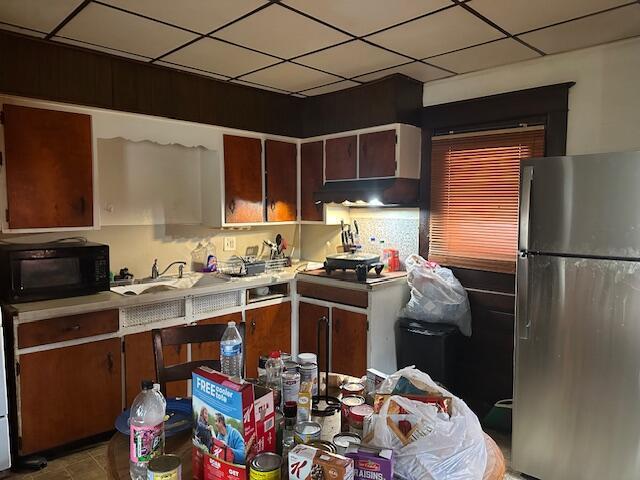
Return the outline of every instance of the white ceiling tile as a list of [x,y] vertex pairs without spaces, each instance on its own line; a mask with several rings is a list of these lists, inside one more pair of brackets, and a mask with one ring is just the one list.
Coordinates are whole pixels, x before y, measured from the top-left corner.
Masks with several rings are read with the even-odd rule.
[[98,51],[110,54],[132,59],[147,62],[152,58],[131,53],[91,44],[84,42],[58,36],[54,36],[53,39],[54,41],[67,44]]
[[335,81],[339,80],[339,77],[291,63],[286,62],[245,76],[241,79],[289,91],[294,92],[320,86]]
[[628,3],[628,0],[472,0],[468,5],[509,32],[515,34],[546,26]]
[[400,64],[406,62],[406,58],[368,44],[358,40],[327,49],[319,52],[302,57],[296,60],[297,62],[346,77],[351,77],[364,74],[372,71]]
[[554,53],[586,47],[640,35],[640,4],[634,4],[619,9],[550,27],[520,36],[523,40],[547,53]]
[[278,5],[274,4],[248,17],[217,32],[214,36],[239,44],[284,58],[289,58],[347,40],[351,38],[335,30]]
[[348,80],[343,80],[345,81],[340,81],[301,92],[304,96],[312,96],[324,94],[346,89],[360,85],[359,83]]
[[422,82],[426,82],[451,76],[452,74],[438,68],[418,62],[413,62],[403,65],[401,65],[387,69],[374,72],[358,77],[357,80],[366,81],[366,82],[382,78],[395,73],[401,73]]
[[267,3],[265,0],[179,0],[105,0],[105,2],[119,7],[134,12],[202,33],[208,33],[234,20]]
[[188,72],[221,80],[228,80],[229,77],[198,69],[188,67],[183,65],[177,64],[170,62],[161,61],[154,62],[155,64],[165,66],[169,68],[180,70]]
[[392,9],[388,0],[285,0],[284,3],[296,9],[344,30],[355,35],[361,36],[381,29],[428,13],[452,4],[449,0],[393,0]]
[[429,63],[460,73],[464,73],[539,57],[541,56],[531,49],[510,38],[508,38],[450,53],[435,57],[429,59]]
[[500,32],[459,6],[402,25],[369,37],[368,40],[415,58],[423,58],[455,50],[499,38],[503,36]]
[[275,58],[206,37],[163,58],[164,60],[182,65],[232,77],[240,75],[278,62]]
[[49,33],[73,11],[76,7],[82,3],[82,0],[2,0],[0,3],[0,22],[12,24],[18,26]]
[[194,34],[95,3],[91,3],[75,17],[59,32],[60,36],[150,57],[157,57],[186,42],[196,38]]

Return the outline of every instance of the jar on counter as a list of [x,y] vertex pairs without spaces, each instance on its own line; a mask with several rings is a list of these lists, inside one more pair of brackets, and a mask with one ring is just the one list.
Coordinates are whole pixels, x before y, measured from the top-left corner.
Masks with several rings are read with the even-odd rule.
[[366,422],[370,419],[374,412],[372,407],[366,404],[362,404],[354,407],[350,409],[349,416],[349,432],[358,434],[362,439],[364,436],[364,426]]

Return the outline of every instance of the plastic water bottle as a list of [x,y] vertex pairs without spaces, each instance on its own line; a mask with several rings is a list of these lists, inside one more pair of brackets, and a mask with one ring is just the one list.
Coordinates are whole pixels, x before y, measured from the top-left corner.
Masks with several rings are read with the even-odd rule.
[[220,357],[222,373],[234,377],[238,377],[242,378],[243,369],[242,360],[242,339],[234,321],[229,321],[220,343]]
[[270,354],[266,363],[267,381],[267,386],[274,391],[274,402],[276,409],[280,410],[282,395],[282,375],[284,371],[284,362],[281,357],[280,352],[275,351]]
[[164,441],[165,437],[164,424],[166,401],[159,389],[159,385],[154,385],[152,381],[144,380],[142,384],[142,390],[136,397],[130,411],[130,475],[132,480],[147,480],[147,465],[149,460],[164,453]]

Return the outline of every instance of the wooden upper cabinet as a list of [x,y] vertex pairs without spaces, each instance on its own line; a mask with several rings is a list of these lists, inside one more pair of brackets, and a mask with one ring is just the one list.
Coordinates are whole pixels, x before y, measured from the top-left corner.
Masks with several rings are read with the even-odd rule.
[[291,353],[291,302],[286,302],[280,304],[245,310],[245,343],[246,347],[245,358],[246,366],[245,370],[247,378],[257,378],[257,367],[260,355],[267,355],[271,352],[277,350]]
[[49,449],[74,441],[113,430],[115,420],[121,411],[121,344],[119,338],[105,340],[21,355],[18,359],[20,366],[19,385],[21,417],[21,443],[18,454],[24,455]]
[[301,191],[301,219],[304,221],[324,221],[323,203],[316,203],[313,197],[313,193],[320,190],[323,185],[323,166],[324,146],[322,141],[306,143],[301,144],[301,171],[300,175],[301,181],[300,185]]
[[93,225],[93,163],[91,117],[83,114],[3,104],[8,214],[8,227],[14,229],[80,227],[89,227]]
[[331,367],[332,371],[346,374],[358,377],[365,375],[367,367],[367,315],[349,311],[333,307],[332,310],[332,358]]
[[[299,303],[299,341],[298,352],[303,353],[307,352],[316,353],[320,369],[324,372],[326,357],[325,326],[319,333],[319,319],[323,317],[329,318],[329,308],[301,301]],[[322,334],[320,345],[320,351],[318,351],[318,333]]]
[[297,221],[297,145],[293,143],[271,140],[265,140],[266,192],[266,203],[267,221],[271,222],[288,221]]
[[254,223],[263,221],[262,167],[261,154],[261,139],[228,135],[224,135],[223,142],[224,146],[225,200],[225,222],[230,223]]
[[330,138],[325,141],[325,176],[327,181],[334,180],[341,180],[356,179],[357,175],[357,135],[335,138]]
[[396,129],[362,134],[359,137],[359,178],[392,177],[396,175]]

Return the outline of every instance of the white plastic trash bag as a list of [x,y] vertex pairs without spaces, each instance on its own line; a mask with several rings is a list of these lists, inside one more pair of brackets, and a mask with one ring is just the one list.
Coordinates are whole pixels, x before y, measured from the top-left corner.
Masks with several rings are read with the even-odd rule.
[[429,262],[418,255],[411,255],[406,260],[407,278],[411,291],[411,297],[403,312],[403,316],[413,319],[436,323],[444,323],[456,325],[464,336],[471,336],[471,313],[467,293],[450,269],[444,268],[433,262]]
[[[482,480],[486,468],[487,456],[484,434],[477,417],[464,402],[436,384],[428,375],[412,367],[407,367],[390,376],[378,389],[378,393],[390,393],[394,391],[395,386],[402,377],[425,390],[437,392],[451,399],[449,414],[439,411],[437,406],[395,395],[390,396],[381,407],[379,413],[372,416],[365,436],[366,444],[381,448],[391,448],[395,455],[395,476],[404,480]],[[412,427],[407,437],[402,435],[397,426],[403,421]],[[395,413],[389,414],[390,407],[394,403]]]

